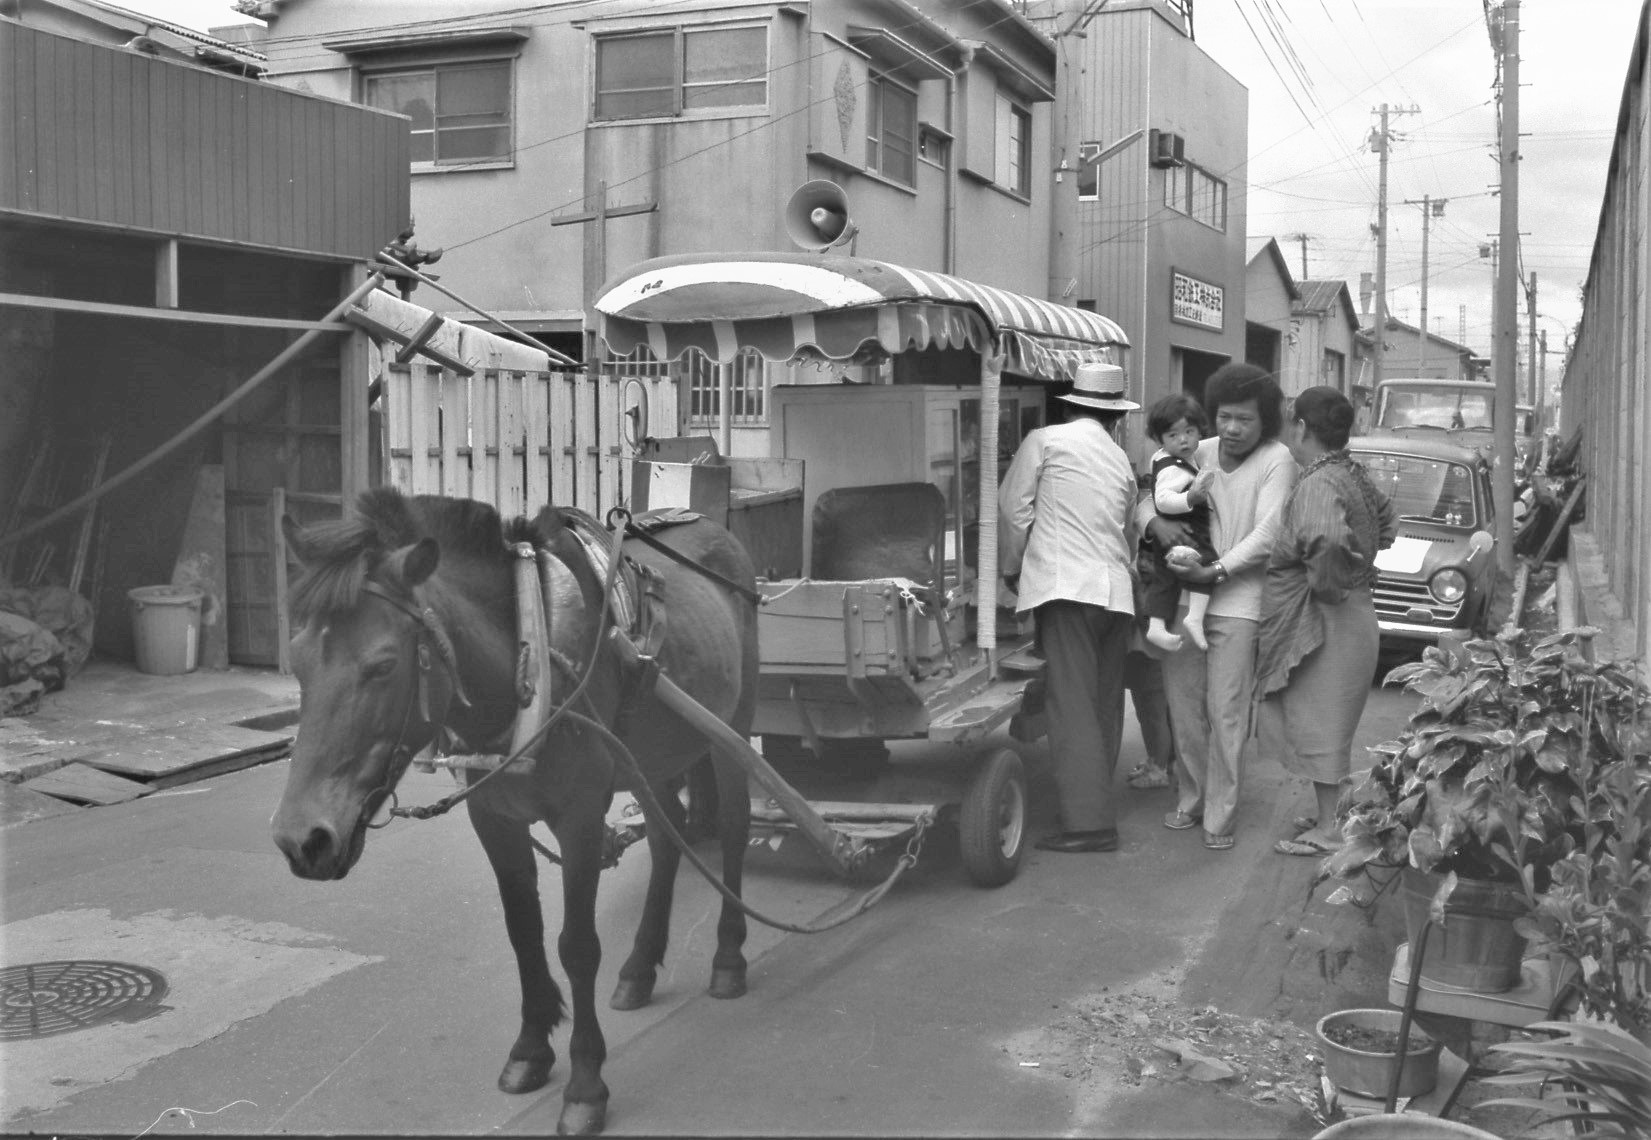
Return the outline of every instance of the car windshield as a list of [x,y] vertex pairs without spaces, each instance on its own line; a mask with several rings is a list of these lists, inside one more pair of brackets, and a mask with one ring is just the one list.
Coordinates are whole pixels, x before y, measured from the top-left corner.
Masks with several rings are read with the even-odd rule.
[[1464,464],[1419,456],[1355,451],[1354,456],[1364,467],[1374,484],[1388,495],[1398,516],[1428,520],[1450,525],[1467,527],[1479,525],[1475,504],[1472,471]]
[[1492,402],[1490,394],[1460,390],[1390,389],[1386,394],[1379,426],[1386,428],[1421,426],[1452,430],[1479,428],[1492,429]]

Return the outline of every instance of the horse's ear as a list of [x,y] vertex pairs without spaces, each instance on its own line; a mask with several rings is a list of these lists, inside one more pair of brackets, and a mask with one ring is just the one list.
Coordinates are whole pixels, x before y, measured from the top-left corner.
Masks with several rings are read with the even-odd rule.
[[289,514],[283,514],[281,521],[281,528],[287,548],[299,562],[306,565],[312,560],[313,548],[306,538],[303,530]]
[[399,563],[394,569],[407,588],[411,589],[421,584],[431,576],[439,563],[440,547],[435,539],[426,537],[397,554],[392,561]]

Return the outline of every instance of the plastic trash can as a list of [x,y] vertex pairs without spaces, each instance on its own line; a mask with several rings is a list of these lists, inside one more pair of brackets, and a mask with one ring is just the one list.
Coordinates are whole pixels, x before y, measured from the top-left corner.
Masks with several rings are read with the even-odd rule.
[[197,666],[203,592],[192,587],[163,585],[134,588],[128,591],[132,614],[137,666],[145,674],[170,675],[192,672]]

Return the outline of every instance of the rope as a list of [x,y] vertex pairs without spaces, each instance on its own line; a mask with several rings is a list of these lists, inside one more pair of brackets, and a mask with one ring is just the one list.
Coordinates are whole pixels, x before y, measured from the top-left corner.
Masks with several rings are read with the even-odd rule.
[[635,793],[649,813],[650,826],[656,820],[666,835],[686,858],[719,893],[747,916],[764,925],[787,932],[803,934],[821,933],[842,925],[864,913],[883,899],[901,876],[916,864],[928,823],[920,818],[914,835],[887,878],[864,894],[849,911],[830,921],[803,925],[772,918],[754,909],[726,886],[689,846],[665,814],[629,748],[603,724],[580,713],[571,713],[570,717],[594,730],[628,766],[635,785]]

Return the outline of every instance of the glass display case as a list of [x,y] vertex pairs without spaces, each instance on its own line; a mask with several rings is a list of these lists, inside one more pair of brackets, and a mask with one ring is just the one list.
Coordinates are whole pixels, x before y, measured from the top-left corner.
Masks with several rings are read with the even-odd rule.
[[[977,385],[898,384],[890,385],[784,385],[773,388],[770,439],[771,455],[805,460],[803,519],[811,519],[814,500],[829,488],[920,481],[932,482],[944,493],[947,509],[945,562],[947,579],[960,580],[958,552],[964,552],[962,577],[971,577],[975,530],[980,517],[979,484],[981,396]],[[1025,435],[1045,422],[1045,388],[1004,383],[1000,391],[997,465],[1000,480]],[[804,565],[812,560],[811,536],[805,534]]]

